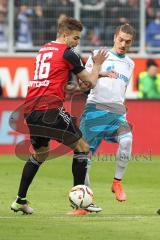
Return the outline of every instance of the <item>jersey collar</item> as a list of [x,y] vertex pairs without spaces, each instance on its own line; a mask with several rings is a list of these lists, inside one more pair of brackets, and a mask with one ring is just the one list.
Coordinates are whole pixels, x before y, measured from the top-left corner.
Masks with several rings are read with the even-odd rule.
[[117,57],[121,59],[126,57],[124,56],[126,55],[119,55],[116,53],[110,50],[111,53]]

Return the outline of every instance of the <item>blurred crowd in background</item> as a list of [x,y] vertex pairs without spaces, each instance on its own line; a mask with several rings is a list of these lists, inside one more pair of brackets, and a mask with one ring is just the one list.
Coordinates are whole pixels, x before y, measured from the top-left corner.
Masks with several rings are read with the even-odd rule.
[[[81,45],[87,45],[98,46],[105,45],[109,46],[112,45],[113,34],[115,27],[121,24],[130,22],[136,29],[137,35],[134,45],[135,47],[139,45],[140,19],[140,0],[80,0],[80,18],[84,26],[84,32],[83,30]],[[68,15],[74,17],[74,12],[75,0],[14,0],[14,13],[15,45],[19,48],[26,48],[34,46],[39,46],[45,42],[55,39],[56,35],[56,27],[57,19],[62,15]],[[144,0],[146,8],[146,20],[145,18],[146,26],[146,45],[153,47],[160,47],[160,0]],[[5,47],[7,43],[8,17],[7,19],[9,0],[0,0],[0,42],[1,48]]]

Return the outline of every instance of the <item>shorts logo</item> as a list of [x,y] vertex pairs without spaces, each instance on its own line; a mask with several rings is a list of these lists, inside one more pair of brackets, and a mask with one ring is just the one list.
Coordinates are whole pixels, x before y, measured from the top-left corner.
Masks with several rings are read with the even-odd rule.
[[70,122],[70,117],[62,110],[64,109],[60,109],[59,114],[68,125]]

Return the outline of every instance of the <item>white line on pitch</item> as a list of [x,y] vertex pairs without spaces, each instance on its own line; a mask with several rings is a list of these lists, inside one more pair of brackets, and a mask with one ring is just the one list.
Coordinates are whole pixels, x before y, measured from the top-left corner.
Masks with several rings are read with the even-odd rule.
[[[58,219],[62,220],[63,218],[64,220],[71,219],[69,220],[74,219],[72,220],[76,219],[74,218],[81,219],[83,218],[84,220],[87,219],[93,220],[97,219],[110,220],[114,220],[119,219],[124,220],[128,220],[145,219],[155,219],[160,218],[160,216],[152,215],[143,215],[127,216],[69,216],[63,215],[65,216],[49,216],[51,217],[45,216],[49,219]],[[20,215],[18,216],[0,216],[0,219],[35,219],[33,220],[37,219],[38,220],[42,218],[40,217],[26,216]]]

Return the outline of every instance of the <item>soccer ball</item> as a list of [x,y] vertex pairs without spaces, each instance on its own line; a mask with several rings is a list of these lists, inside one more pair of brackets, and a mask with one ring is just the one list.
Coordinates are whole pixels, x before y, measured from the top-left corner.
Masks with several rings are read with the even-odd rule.
[[85,208],[89,206],[92,203],[93,199],[93,192],[88,186],[82,185],[79,185],[75,186],[70,190],[69,195],[69,200],[71,204],[72,207],[77,209],[80,208]]

